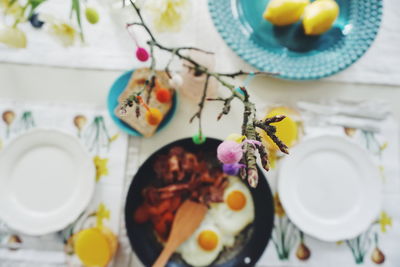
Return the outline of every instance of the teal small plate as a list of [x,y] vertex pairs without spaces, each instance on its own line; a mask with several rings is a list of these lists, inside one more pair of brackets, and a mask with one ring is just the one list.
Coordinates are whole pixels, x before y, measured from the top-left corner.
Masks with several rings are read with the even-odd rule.
[[[125,89],[129,81],[134,70],[126,72],[119,77],[115,81],[112,86],[109,92],[107,100],[107,105],[109,113],[112,119],[117,126],[123,131],[130,135],[135,136],[143,136],[139,132],[121,120],[116,116],[114,112],[115,108],[119,105],[118,99],[121,94]],[[175,92],[172,101],[173,101],[172,106],[168,113],[165,116],[163,120],[158,127],[156,132],[158,132],[164,128],[170,121],[174,115],[176,110],[177,102],[177,92]]]
[[217,29],[224,40],[240,57],[259,70],[279,73],[278,78],[297,80],[304,80],[317,79],[332,75],[348,67],[362,56],[367,50],[375,38],[379,28],[382,16],[383,0],[336,0],[340,8],[340,13],[332,28],[321,36],[308,36],[304,34],[301,22],[283,27],[277,27],[263,19],[262,15],[269,0],[208,0],[209,11]]

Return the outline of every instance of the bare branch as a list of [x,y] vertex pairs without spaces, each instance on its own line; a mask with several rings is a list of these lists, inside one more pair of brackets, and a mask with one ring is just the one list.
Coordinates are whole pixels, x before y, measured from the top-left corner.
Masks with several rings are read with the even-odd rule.
[[[239,76],[248,75],[268,75],[270,76],[277,75],[277,73],[265,72],[260,71],[254,72],[239,71],[231,73],[222,73],[213,71],[198,62],[184,52],[189,50],[198,51],[207,54],[213,53],[194,47],[167,47],[158,42],[144,21],[139,8],[130,0],[141,22],[136,22],[127,24],[127,28],[135,24],[144,28],[148,34],[150,38],[147,42],[150,48],[151,60],[150,65],[151,73],[145,82],[143,89],[128,97],[121,109],[126,109],[127,106],[131,107],[135,104],[138,105],[138,100],[141,96],[144,90],[148,90],[148,103],[152,91],[155,86],[156,72],[156,61],[154,51],[155,47],[172,55],[165,68],[165,72],[171,78],[169,67],[174,58],[176,57],[183,61],[185,66],[194,72],[195,75],[205,75],[206,77],[201,98],[198,104],[198,109],[195,114],[191,117],[190,122],[194,122],[194,118],[198,120],[199,138],[202,138],[202,117],[205,101],[218,101],[223,102],[222,110],[217,119],[219,119],[230,112],[232,101],[236,98],[242,102],[244,107],[242,126],[242,133],[246,138],[246,142],[243,143],[244,152],[241,162],[247,166],[241,169],[241,176],[247,179],[250,186],[255,187],[258,182],[257,158],[256,153],[260,155],[263,166],[267,171],[269,169],[268,152],[267,148],[261,143],[262,139],[256,130],[258,128],[264,131],[269,136],[282,152],[288,153],[288,148],[276,135],[276,127],[270,124],[281,122],[286,116],[276,116],[262,120],[256,120],[256,109],[254,103],[251,102],[249,94],[245,87],[240,87],[241,90],[235,90],[238,88],[229,80]],[[230,91],[231,95],[228,97],[207,98],[207,92],[210,78],[215,78],[217,82]]]

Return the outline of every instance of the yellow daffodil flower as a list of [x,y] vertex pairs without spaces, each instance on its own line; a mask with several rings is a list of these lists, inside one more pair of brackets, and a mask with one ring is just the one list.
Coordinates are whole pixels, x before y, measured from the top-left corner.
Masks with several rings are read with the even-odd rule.
[[100,158],[99,156],[95,156],[94,158],[94,162],[96,169],[96,181],[98,181],[100,180],[102,176],[108,175],[108,166],[107,168],[108,159],[106,158]]
[[119,133],[118,133],[114,135],[109,138],[109,141],[110,143],[113,142],[118,139],[119,135]]
[[386,232],[387,228],[387,226],[392,226],[392,218],[384,211],[382,211],[379,219],[379,223],[381,227],[381,230],[383,233]]
[[103,220],[105,219],[109,219],[110,217],[110,212],[106,207],[104,204],[105,203],[100,203],[97,210],[96,215],[96,226],[99,227],[103,225]]
[[388,142],[383,143],[380,147],[381,152],[382,151],[386,149],[388,146]]

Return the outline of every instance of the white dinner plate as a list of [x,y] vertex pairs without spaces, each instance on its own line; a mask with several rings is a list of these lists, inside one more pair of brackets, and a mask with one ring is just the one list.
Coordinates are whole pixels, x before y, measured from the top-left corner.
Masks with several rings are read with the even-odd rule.
[[353,238],[364,232],[378,216],[381,205],[381,182],[378,170],[366,150],[342,137],[330,136],[321,136],[303,142],[291,149],[290,154],[281,162],[278,189],[282,204],[289,218],[304,232],[319,239],[327,241],[336,241]]
[[54,130],[37,129],[16,138],[0,152],[0,218],[12,229],[31,235],[40,235],[60,230],[75,220],[88,204],[94,192],[95,178],[95,168],[91,157],[76,137]]

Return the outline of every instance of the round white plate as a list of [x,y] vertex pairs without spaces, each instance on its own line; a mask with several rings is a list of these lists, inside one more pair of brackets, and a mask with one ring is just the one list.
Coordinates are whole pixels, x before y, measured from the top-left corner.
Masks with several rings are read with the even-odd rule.
[[379,214],[381,203],[381,184],[379,172],[366,150],[342,137],[328,136],[323,136],[307,140],[290,150],[290,154],[282,161],[278,186],[281,201],[289,218],[304,232],[319,239],[327,241],[338,241],[355,237],[367,229]]
[[76,137],[54,130],[38,129],[17,137],[0,153],[0,218],[10,227],[21,232],[32,235],[40,235],[60,230],[75,220],[88,204],[94,192],[95,178],[95,168],[91,157]]

